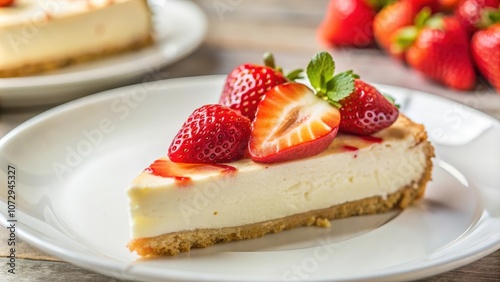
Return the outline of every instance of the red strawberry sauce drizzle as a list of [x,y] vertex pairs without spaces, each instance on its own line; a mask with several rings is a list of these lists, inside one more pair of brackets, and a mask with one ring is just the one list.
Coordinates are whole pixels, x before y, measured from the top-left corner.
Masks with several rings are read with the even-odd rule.
[[346,151],[352,152],[356,152],[353,157],[356,158],[357,158],[357,150],[358,152],[359,148],[353,146],[345,145],[344,144],[343,149]]
[[378,137],[370,136],[357,136],[361,139],[369,142],[376,143],[382,143],[383,141],[383,139]]
[[[232,174],[237,172],[236,168],[232,166],[224,164],[204,164],[182,163],[176,163],[169,160],[159,159],[145,169],[145,172],[156,176],[168,178],[172,178],[182,187],[189,186],[192,180],[189,175],[216,170],[223,174]],[[378,137],[370,136],[356,136],[365,141],[373,143],[382,143],[383,139]],[[359,150],[358,147],[347,145],[343,145],[343,150],[354,152]],[[356,153],[354,157],[358,157]]]
[[168,160],[162,159],[158,159],[152,164],[147,168],[143,171],[156,176],[168,178],[173,178],[179,186],[183,187],[191,185],[192,178],[188,175],[193,175],[193,174],[216,170],[223,174],[232,174],[237,172],[236,168],[232,166],[223,164],[202,164],[180,163],[176,163]]
[[349,151],[357,151],[360,149],[358,148],[353,146],[345,145],[343,146],[344,150]]
[[[357,136],[357,137],[366,142],[373,143],[382,143],[383,141],[383,139],[378,137],[372,136],[366,135],[368,136]],[[357,152],[359,150],[359,148],[355,146],[349,145],[343,145],[342,148],[345,151],[353,152]],[[357,157],[357,153],[354,156],[355,159]]]

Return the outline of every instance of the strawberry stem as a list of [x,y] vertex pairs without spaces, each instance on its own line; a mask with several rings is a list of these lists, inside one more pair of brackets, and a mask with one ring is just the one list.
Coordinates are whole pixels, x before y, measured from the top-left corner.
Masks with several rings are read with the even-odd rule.
[[270,52],[265,52],[263,56],[264,64],[266,66],[273,69],[276,69],[274,57],[272,53]]
[[286,76],[290,81],[294,81],[298,79],[304,78],[302,74],[303,74],[303,69],[295,69],[288,73]]
[[400,107],[400,105],[395,103],[395,98],[387,94],[383,93],[383,96],[392,104],[397,108],[399,109]]
[[[283,70],[280,66],[276,66],[275,63],[274,57],[272,53],[268,51],[264,53],[263,57],[264,63],[265,66],[271,68],[280,73],[283,74]],[[302,74],[303,70],[304,69],[295,69],[287,74],[286,77],[289,81],[294,81],[297,79],[303,78]]]
[[481,14],[481,16],[476,26],[481,29],[487,28],[488,27],[496,23],[500,22],[500,9],[497,9],[489,7],[485,8]]
[[443,19],[441,15],[437,14],[428,19],[425,23],[425,26],[433,29],[444,30],[444,23]]
[[385,7],[388,6],[393,3],[397,1],[395,0],[367,0],[366,3],[376,11],[379,11]]
[[409,48],[413,43],[416,40],[419,30],[416,26],[407,26],[409,27],[404,27],[397,31],[395,38],[396,38],[396,43],[399,48],[401,48],[401,50],[405,50]]
[[415,16],[414,23],[415,27],[419,29],[423,28],[427,20],[431,17],[432,13],[432,11],[429,7],[425,7]]
[[428,27],[434,29],[444,29],[444,24],[442,16],[441,14],[432,15],[432,11],[429,7],[425,7],[415,16],[414,25],[412,26],[407,26],[400,29],[396,32],[395,37],[395,47],[399,48],[398,52],[399,51],[403,52],[409,48],[414,43],[417,38],[420,31],[424,28]]

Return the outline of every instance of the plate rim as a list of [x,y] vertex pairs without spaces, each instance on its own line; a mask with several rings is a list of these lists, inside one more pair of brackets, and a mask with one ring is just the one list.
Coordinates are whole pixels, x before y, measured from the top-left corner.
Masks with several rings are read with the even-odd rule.
[[[135,267],[133,262],[129,265],[112,258],[98,257],[65,249],[60,246],[45,242],[34,234],[30,234],[30,229],[39,234],[39,231],[27,226],[26,230],[18,229],[20,238],[40,249],[67,262],[107,275],[118,275],[122,278],[153,279],[160,278],[153,275],[149,277],[135,276],[128,272]],[[500,237],[496,239],[492,237],[491,241],[481,241],[479,248],[472,248],[458,256],[441,260],[437,265],[431,261],[409,270],[403,269],[385,272],[375,276],[363,277],[355,277],[356,281],[367,281],[379,279],[393,280],[404,279],[416,279],[435,275],[467,264],[494,252],[500,248]],[[58,106],[42,113],[26,121],[6,134],[0,141],[0,151],[9,140],[21,132],[52,116],[56,116],[71,109],[105,101],[115,98],[126,93],[127,88],[138,87],[142,83],[113,89],[80,98]],[[222,83],[225,75],[207,75],[160,80],[159,82],[166,83],[166,87],[175,87],[181,85],[187,85],[213,83]],[[377,86],[386,86],[399,91],[405,91],[409,90],[428,97],[436,98],[443,102],[463,105],[469,110],[488,119],[500,128],[500,121],[494,117],[456,101],[418,90],[385,84],[372,83]],[[197,278],[185,271],[169,270],[168,277],[161,276],[166,279],[173,279],[188,280]],[[222,281],[229,281],[235,277],[224,277],[212,274],[206,274],[204,278]],[[0,213],[0,225],[6,226],[7,220],[2,209]],[[2,205],[7,203],[0,199]],[[120,273],[112,271],[119,269]],[[144,84],[158,83],[157,81]],[[102,265],[108,266],[104,269]]]

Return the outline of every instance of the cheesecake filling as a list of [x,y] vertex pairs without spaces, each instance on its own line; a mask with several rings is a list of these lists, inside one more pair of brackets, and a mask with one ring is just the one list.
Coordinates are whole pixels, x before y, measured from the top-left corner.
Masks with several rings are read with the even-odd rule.
[[[131,228],[132,238],[153,237],[168,233],[198,229],[232,227],[266,221],[375,196],[385,196],[407,186],[416,185],[424,173],[426,166],[426,142],[419,142],[411,135],[402,136],[385,140],[374,138],[361,138],[349,135],[339,135],[327,150],[316,156],[291,162],[272,164],[260,164],[247,159],[227,164],[235,168],[234,173],[222,173],[222,169],[206,168],[168,177],[156,175],[147,170],[135,179],[128,191],[130,204]],[[166,159],[160,159],[166,166],[173,163]]]

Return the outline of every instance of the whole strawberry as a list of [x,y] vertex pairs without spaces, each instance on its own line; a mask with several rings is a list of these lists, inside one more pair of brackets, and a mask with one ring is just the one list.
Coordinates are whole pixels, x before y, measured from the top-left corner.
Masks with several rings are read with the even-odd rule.
[[384,128],[388,127],[395,122],[399,115],[399,111],[396,106],[376,89],[372,86],[357,78],[355,81],[354,91],[348,96],[339,101],[341,107],[339,108],[341,116],[340,131],[342,132],[360,135],[369,135],[379,131]]
[[185,122],[173,140],[168,151],[168,156],[173,162],[192,163],[211,163],[230,162],[238,159],[244,156],[246,150],[251,129],[251,123],[249,119],[241,115],[236,111],[226,107],[216,104],[202,106],[195,110]]
[[265,65],[245,64],[236,67],[227,77],[223,91],[218,104],[226,106],[238,111],[244,116],[252,120],[254,119],[256,110],[258,105],[265,93],[275,86],[286,82],[298,78],[301,70],[297,70],[293,71],[285,77],[279,68],[275,69],[273,56],[267,52],[264,56]]
[[318,30],[318,36],[320,40],[327,45],[334,46],[347,46],[364,47],[370,45],[374,42],[373,33],[373,22],[376,12],[375,8],[370,5],[367,0],[331,0],[328,5],[326,15]]
[[398,43],[406,50],[406,60],[410,66],[427,77],[443,84],[451,88],[459,90],[468,90],[474,87],[476,83],[476,76],[470,52],[468,36],[461,24],[456,18],[449,16],[444,17],[437,15],[430,18],[425,19],[425,16],[419,20],[416,26],[406,28],[400,31]]
[[326,100],[339,109],[341,118],[339,127],[339,131],[346,133],[361,135],[370,135],[392,125],[397,119],[399,115],[399,110],[392,102],[372,86],[360,80],[358,76],[349,71],[333,75],[334,71],[334,63],[332,58],[327,52],[323,52],[316,55],[311,61],[307,68],[307,74],[312,86],[316,91],[316,95]]
[[491,84],[500,95],[500,22],[499,22],[483,30],[476,32],[472,38],[471,47],[474,60],[479,71]]
[[14,1],[15,0],[0,0],[0,7],[7,7],[13,5]]
[[498,9],[500,4],[500,0],[461,0],[458,5],[455,11],[455,15],[459,20],[470,36],[477,31],[484,11],[489,8]]
[[400,0],[382,9],[375,17],[373,25],[375,39],[379,45],[381,47],[393,57],[399,59],[404,59],[403,51],[395,45],[394,37],[396,32],[401,28],[413,24],[416,16],[424,7],[429,7],[434,13],[440,9],[437,0]]

